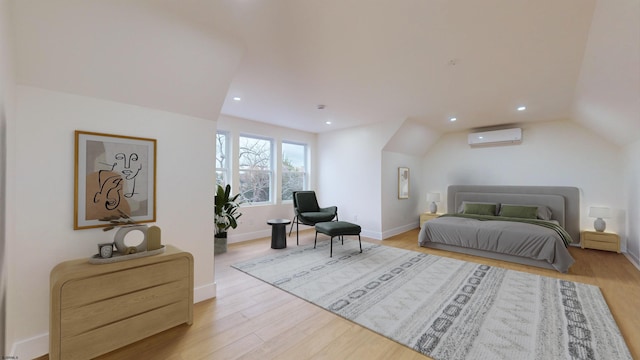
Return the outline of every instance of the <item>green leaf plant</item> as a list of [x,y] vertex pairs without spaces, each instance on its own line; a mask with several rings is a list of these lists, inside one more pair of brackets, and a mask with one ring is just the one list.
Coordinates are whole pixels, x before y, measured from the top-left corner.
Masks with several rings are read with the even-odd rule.
[[239,208],[242,201],[236,201],[241,194],[238,194],[231,196],[231,187],[228,183],[224,189],[221,185],[217,185],[217,191],[215,197],[215,237],[226,237],[227,230],[230,228],[235,229],[238,225],[237,219],[243,215],[239,212]]

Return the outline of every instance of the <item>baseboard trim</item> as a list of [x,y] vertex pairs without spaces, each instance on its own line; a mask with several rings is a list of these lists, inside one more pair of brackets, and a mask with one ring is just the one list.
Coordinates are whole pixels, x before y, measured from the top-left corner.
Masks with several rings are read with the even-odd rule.
[[635,258],[633,255],[628,253],[629,252],[625,252],[623,253],[628,260],[640,271],[640,260]]
[[15,342],[12,347],[10,355],[16,359],[32,359],[46,355],[49,351],[49,334],[45,333],[37,336]]
[[215,298],[217,293],[217,284],[215,281],[214,283],[208,284],[194,288],[194,303],[196,303],[207,300]]
[[415,223],[408,224],[385,231],[382,234],[382,239],[386,239],[393,236],[412,230],[418,227],[419,227],[419,222],[413,222]]
[[228,235],[228,244],[242,242],[261,238],[270,237],[272,232],[269,228],[268,230],[263,230],[247,233],[234,235],[230,233]]

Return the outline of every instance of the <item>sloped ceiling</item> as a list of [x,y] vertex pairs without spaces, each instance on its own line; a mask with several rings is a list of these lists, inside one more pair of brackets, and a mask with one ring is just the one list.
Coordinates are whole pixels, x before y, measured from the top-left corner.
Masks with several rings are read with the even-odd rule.
[[618,144],[625,145],[640,139],[640,1],[608,1],[600,0],[597,4],[589,34],[586,51],[581,69],[581,75],[577,84],[573,119]]
[[212,21],[205,22],[201,17],[211,12],[210,6],[198,0],[173,1],[169,0],[21,0],[13,2],[15,24],[18,83],[169,111],[214,120],[218,117],[231,80],[245,49],[242,43],[216,28]]
[[[20,83],[136,104],[215,120],[220,113],[312,132],[320,132],[389,121],[407,123],[407,132],[421,125],[430,135],[501,124],[573,119],[622,145],[639,138],[640,14],[637,0],[574,0],[284,0],[21,0],[13,2],[16,20],[18,77]],[[520,104],[528,108],[524,112],[515,111]]]

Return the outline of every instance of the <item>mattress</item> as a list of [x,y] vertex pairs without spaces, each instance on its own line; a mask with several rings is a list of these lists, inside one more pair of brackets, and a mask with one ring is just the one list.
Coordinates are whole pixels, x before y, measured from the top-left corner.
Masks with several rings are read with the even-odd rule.
[[[553,226],[542,226],[537,224],[515,221],[491,220],[451,216],[445,216],[426,221],[420,231],[418,241],[421,246],[427,246],[430,242],[443,244],[465,248],[469,248],[527,258],[547,262],[552,268],[565,273],[574,261],[567,249],[564,239]],[[566,237],[571,241],[567,233]]]

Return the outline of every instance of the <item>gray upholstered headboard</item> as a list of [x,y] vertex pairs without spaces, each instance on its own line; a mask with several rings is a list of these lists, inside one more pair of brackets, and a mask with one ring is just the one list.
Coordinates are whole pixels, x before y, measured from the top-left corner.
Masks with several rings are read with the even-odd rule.
[[580,200],[579,189],[575,187],[551,186],[498,186],[476,185],[449,185],[447,199],[447,210],[451,213],[455,212],[463,201],[494,202],[498,203],[511,204],[546,205],[552,210],[552,219],[557,220],[571,236],[575,244],[580,241]]

